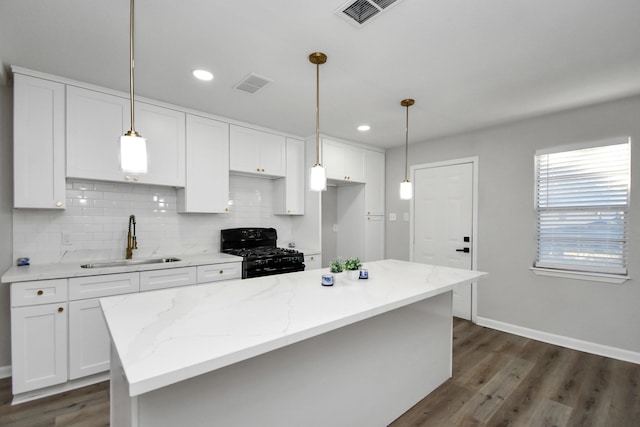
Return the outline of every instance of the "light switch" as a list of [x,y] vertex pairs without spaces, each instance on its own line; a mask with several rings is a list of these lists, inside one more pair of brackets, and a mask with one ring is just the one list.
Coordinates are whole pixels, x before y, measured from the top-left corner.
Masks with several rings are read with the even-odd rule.
[[333,228],[332,226],[333,232],[338,232],[338,228],[339,228],[337,224],[333,224]]
[[396,213],[389,213],[389,221],[396,221],[397,217],[396,218]]
[[404,212],[403,215],[403,221],[407,222],[408,220],[409,222],[409,214],[408,212]]

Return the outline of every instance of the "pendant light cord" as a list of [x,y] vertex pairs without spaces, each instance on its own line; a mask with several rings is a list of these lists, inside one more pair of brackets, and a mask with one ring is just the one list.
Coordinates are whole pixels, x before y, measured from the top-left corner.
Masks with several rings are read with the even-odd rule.
[[135,136],[136,135],[135,126],[134,99],[134,0],[130,0],[130,66],[130,99],[131,121],[131,126],[130,133]]
[[407,104],[406,107],[406,117],[405,138],[405,181],[409,180],[408,179],[408,143],[409,121],[409,104]]
[[318,62],[316,65],[316,124],[316,164],[320,164],[320,155],[319,132],[319,69],[320,65]]

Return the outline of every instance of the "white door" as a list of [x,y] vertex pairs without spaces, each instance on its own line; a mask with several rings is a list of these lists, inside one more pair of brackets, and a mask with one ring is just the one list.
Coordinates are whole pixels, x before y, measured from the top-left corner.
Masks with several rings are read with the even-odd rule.
[[[474,162],[465,163],[425,165],[412,168],[415,189],[412,214],[413,226],[413,242],[412,259],[416,262],[466,269],[472,269],[473,205],[473,192]],[[458,317],[472,320],[472,285],[467,285],[454,290],[453,301],[453,314]]]

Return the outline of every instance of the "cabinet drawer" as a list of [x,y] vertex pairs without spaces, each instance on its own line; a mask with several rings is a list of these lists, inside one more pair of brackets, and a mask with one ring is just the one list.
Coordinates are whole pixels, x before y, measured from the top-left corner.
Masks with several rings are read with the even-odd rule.
[[207,265],[197,267],[197,283],[203,283],[234,279],[240,279],[242,276],[242,262],[234,262],[232,263],[226,263]]
[[69,300],[76,300],[95,298],[137,292],[139,291],[139,273],[124,273],[105,275],[69,278]]
[[174,268],[162,270],[144,271],[140,273],[140,291],[145,291],[184,286],[196,284],[196,267],[184,267],[182,268]]
[[314,254],[306,255],[305,253],[304,259],[305,267],[305,271],[308,270],[320,269],[321,267],[321,255],[319,254]]
[[11,284],[11,306],[13,307],[44,304],[48,303],[63,302],[67,301],[67,279],[55,279],[51,280],[34,281],[14,283]]

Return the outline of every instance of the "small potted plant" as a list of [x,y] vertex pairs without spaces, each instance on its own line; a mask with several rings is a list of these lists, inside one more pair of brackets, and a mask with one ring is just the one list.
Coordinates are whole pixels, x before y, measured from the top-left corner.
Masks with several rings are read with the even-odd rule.
[[344,263],[342,259],[340,258],[334,258],[330,263],[329,268],[330,266],[330,271],[334,276],[334,282],[338,283],[340,276],[341,278],[344,274]]
[[344,268],[347,272],[347,278],[350,280],[357,280],[359,277],[359,271],[362,266],[362,264],[359,258],[347,258],[344,263]]

